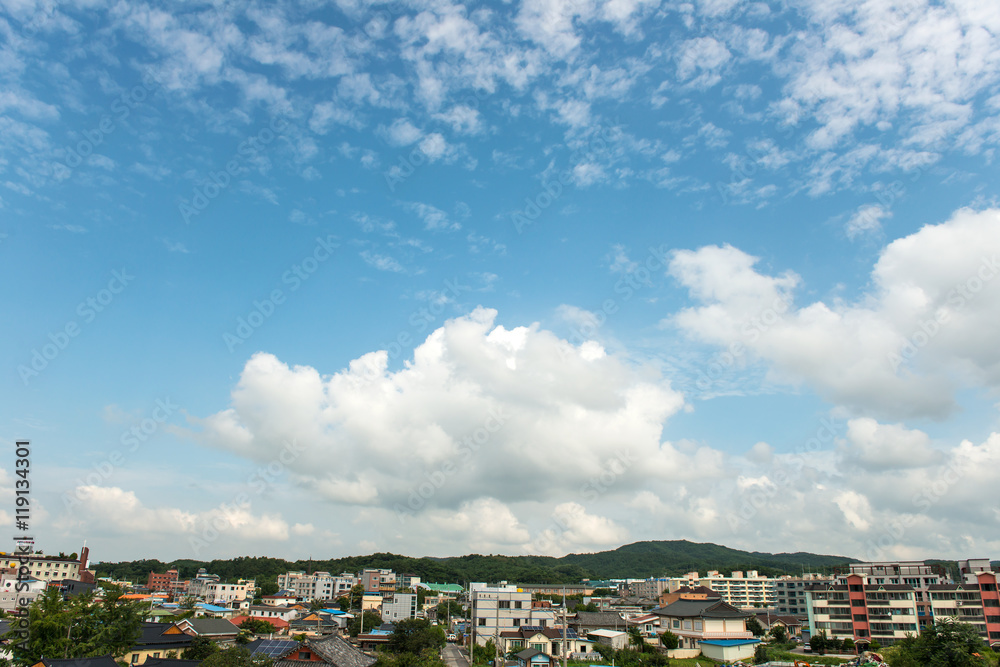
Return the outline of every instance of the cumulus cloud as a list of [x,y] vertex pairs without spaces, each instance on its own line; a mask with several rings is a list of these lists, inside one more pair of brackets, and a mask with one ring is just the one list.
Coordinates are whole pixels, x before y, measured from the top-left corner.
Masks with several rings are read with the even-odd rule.
[[684,309],[668,320],[686,334],[701,341],[743,351],[767,365],[772,381],[809,384],[826,399],[855,413],[896,418],[915,416],[941,418],[953,410],[955,387],[968,382],[994,387],[1000,385],[1000,349],[993,342],[993,333],[1000,329],[1000,280],[993,280],[1000,271],[1000,210],[961,210],[944,223],[928,226],[885,247],[872,271],[872,290],[852,303],[819,301],[794,308],[791,300],[799,279],[789,272],[773,278],[756,270],[757,259],[729,246],[677,252],[668,269],[701,305]]
[[[684,398],[648,368],[635,368],[617,355],[591,354],[590,345],[574,346],[536,325],[507,328],[494,324],[497,312],[479,307],[469,315],[446,322],[414,350],[413,359],[399,370],[388,369],[388,351],[373,351],[351,362],[348,368],[327,375],[309,366],[288,367],[271,354],[258,353],[247,362],[228,409],[196,421],[198,441],[254,460],[267,460],[283,442],[307,443],[302,454],[288,465],[302,482],[330,501],[410,510],[423,483],[441,482],[426,499],[418,494],[417,509],[440,507],[453,509],[469,499],[492,497],[500,502],[567,497],[627,449],[632,457],[643,457],[645,464],[622,470],[622,477],[636,480],[652,476],[675,477],[679,466],[703,469],[696,452],[685,454],[661,439],[664,422],[684,406]],[[517,475],[496,474],[516,464]]]

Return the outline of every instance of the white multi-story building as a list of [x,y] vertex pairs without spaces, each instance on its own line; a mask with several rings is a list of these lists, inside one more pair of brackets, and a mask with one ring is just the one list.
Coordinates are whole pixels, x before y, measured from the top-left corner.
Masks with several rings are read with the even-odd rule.
[[700,577],[698,572],[690,572],[682,577],[670,578],[666,590],[672,592],[682,586],[696,587],[703,586],[719,593],[723,601],[738,608],[746,609],[770,607],[774,604],[776,579],[763,576],[754,570],[732,572],[730,577],[726,577],[714,570],[708,572],[705,577]]
[[341,573],[338,577],[322,570],[309,575],[301,571],[292,571],[277,577],[277,582],[279,589],[292,591],[299,598],[305,600],[334,600],[343,596],[348,596],[352,587],[358,583],[357,577],[350,573]]
[[417,611],[417,595],[412,593],[400,593],[396,592],[391,598],[384,598],[381,607],[381,613],[383,621],[389,623],[395,623],[400,620],[416,617]]
[[[0,609],[6,612],[12,612],[16,608],[29,606],[40,595],[44,592],[47,586],[46,581],[33,577],[19,581],[17,571],[4,570],[0,575]],[[19,582],[23,590],[18,590]]]
[[556,617],[553,608],[533,608],[532,604],[531,593],[503,581],[495,586],[489,586],[484,583],[470,583],[470,595],[472,611],[472,627],[470,631],[478,644],[483,645],[490,640],[498,641],[501,632],[515,630],[524,626],[551,627],[555,625]]
[[644,597],[656,599],[665,591],[669,590],[671,582],[671,578],[651,578],[642,581],[630,583],[628,586],[629,595],[635,597]]
[[254,580],[239,580],[235,583],[221,582],[219,575],[209,574],[202,567],[190,582],[187,593],[189,595],[209,603],[220,604],[238,603],[253,599],[256,589]]
[[[27,576],[33,577],[48,582],[67,579],[80,581],[86,578],[88,550],[84,546],[82,558],[77,558],[75,554],[68,556],[61,555],[55,556],[49,556],[36,552],[30,552],[25,554],[5,552],[0,553],[0,566],[17,570],[24,566],[28,568]],[[22,563],[22,558],[28,562]],[[88,579],[93,582],[94,578]]]
[[814,573],[807,573],[800,577],[780,577],[775,582],[774,610],[779,614],[806,617],[808,613],[805,586],[833,580],[833,576]]

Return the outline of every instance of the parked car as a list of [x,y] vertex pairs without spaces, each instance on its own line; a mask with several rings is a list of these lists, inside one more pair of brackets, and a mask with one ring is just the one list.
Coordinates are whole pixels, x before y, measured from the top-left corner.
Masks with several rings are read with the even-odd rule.
[[446,636],[447,641],[450,642],[456,642],[457,638],[456,634],[452,633]]

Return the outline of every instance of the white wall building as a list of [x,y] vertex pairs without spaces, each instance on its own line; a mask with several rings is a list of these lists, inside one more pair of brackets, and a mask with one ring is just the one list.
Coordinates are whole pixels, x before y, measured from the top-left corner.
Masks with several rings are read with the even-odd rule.
[[515,586],[502,582],[496,586],[489,586],[484,583],[470,583],[470,593],[472,609],[472,627],[470,631],[478,644],[483,645],[490,640],[497,641],[501,632],[513,630],[523,626],[553,627],[557,623],[555,612],[552,608],[532,608],[531,594]]
[[334,600],[343,596],[348,596],[352,587],[358,583],[358,578],[352,573],[341,573],[338,577],[322,570],[309,575],[301,571],[292,571],[277,577],[277,582],[279,589],[293,591],[298,598],[305,600]]
[[389,623],[395,623],[401,619],[415,618],[417,611],[417,595],[412,593],[397,593],[391,598],[384,598],[382,603],[381,612],[383,621]]

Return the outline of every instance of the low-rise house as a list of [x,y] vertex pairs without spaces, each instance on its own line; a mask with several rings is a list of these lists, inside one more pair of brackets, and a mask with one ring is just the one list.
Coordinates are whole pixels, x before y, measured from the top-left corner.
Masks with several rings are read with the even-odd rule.
[[352,616],[342,612],[333,613],[329,610],[316,610],[290,622],[289,629],[290,634],[306,633],[320,635],[326,635],[346,628]]
[[[708,653],[718,654],[725,648],[725,653],[737,655],[734,659],[750,658],[753,654],[754,644],[759,642],[746,627],[747,621],[752,615],[720,600],[707,600],[679,600],[665,607],[654,609],[652,613],[661,617],[660,626],[662,631],[669,630],[680,638],[679,650],[700,650],[708,657],[713,657]],[[711,644],[706,648],[701,645],[707,641],[737,642],[734,644]]]
[[277,617],[266,618],[254,616],[238,616],[230,621],[238,627],[244,622],[250,620],[260,621],[268,623],[274,628],[273,634],[288,634],[290,622]]
[[291,621],[299,615],[299,610],[285,606],[267,605],[253,605],[248,607],[248,615],[254,618],[261,618],[268,620],[271,618],[279,618],[284,621]]
[[627,632],[607,629],[597,629],[589,632],[587,638],[597,643],[609,646],[616,650],[624,649],[628,643],[628,636]]
[[273,660],[289,654],[300,647],[303,642],[285,639],[270,639],[260,638],[246,644],[245,647],[250,653],[251,657],[265,656]]
[[568,618],[568,625],[577,631],[580,636],[587,636],[590,631],[599,629],[620,630],[626,630],[628,623],[622,615],[616,611],[604,611],[600,612],[578,612],[574,615]]
[[214,618],[189,618],[177,622],[173,625],[182,633],[192,636],[209,638],[221,645],[234,643],[239,633],[239,628],[229,620]]
[[664,607],[678,600],[692,600],[721,599],[721,594],[714,590],[705,586],[682,586],[672,591],[664,591],[659,597],[659,606]]
[[144,663],[149,658],[157,659],[171,657],[179,658],[183,651],[192,645],[193,637],[183,632],[173,623],[143,622],[141,629],[141,633],[138,641],[121,659],[132,666]]
[[334,634],[320,639],[309,639],[285,654],[274,658],[274,667],[370,667],[377,659],[367,655],[338,635]]
[[778,626],[783,626],[788,637],[797,637],[801,635],[802,623],[798,618],[792,615],[784,614],[778,614],[763,612],[757,612],[755,615],[758,621],[765,632],[770,632],[773,627]]
[[552,656],[562,656],[565,648],[566,653],[585,653],[592,643],[580,639],[575,630],[571,628],[544,628],[537,626],[521,626],[515,630],[500,632],[500,647],[505,654],[523,649],[533,649]]
[[171,658],[147,658],[141,667],[199,667],[202,661],[200,660],[179,659]]
[[526,649],[516,654],[517,663],[518,667],[556,667],[559,663],[556,658],[536,649]]
[[97,657],[85,658],[58,659],[44,658],[30,667],[118,667],[117,662],[109,655]]

